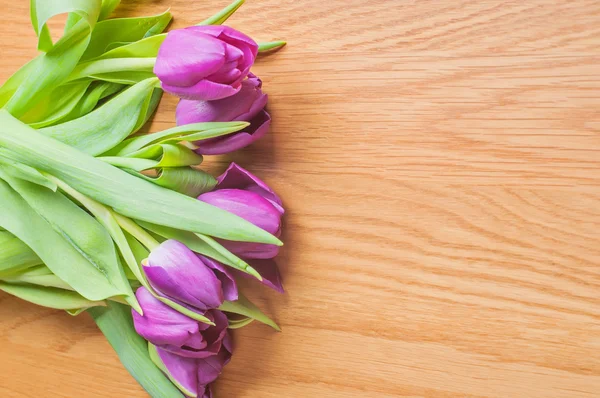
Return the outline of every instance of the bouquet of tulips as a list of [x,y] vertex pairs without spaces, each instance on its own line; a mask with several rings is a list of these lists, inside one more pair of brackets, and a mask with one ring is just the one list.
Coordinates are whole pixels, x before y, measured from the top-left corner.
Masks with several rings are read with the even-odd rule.
[[[236,277],[252,278],[283,293],[279,271],[273,259],[278,253],[283,209],[281,200],[263,181],[235,163],[217,178],[199,169],[204,155],[225,154],[249,145],[267,133],[271,119],[265,108],[267,100],[258,77],[249,72],[259,52],[278,50],[285,42],[257,43],[243,33],[222,25],[244,2],[239,0],[197,25],[163,34],[172,16],[167,12],[147,17],[111,18],[119,0],[31,0],[31,21],[38,38],[39,55],[16,72],[0,88],[0,290],[24,300],[77,315],[86,310],[92,316],[129,371],[152,397],[212,397],[210,386],[233,355],[230,330],[243,327],[255,320],[279,328],[237,289]],[[164,91],[181,98],[176,111],[177,127],[145,135],[134,135],[150,119]],[[63,12],[69,14],[64,32],[54,43],[46,21]]]

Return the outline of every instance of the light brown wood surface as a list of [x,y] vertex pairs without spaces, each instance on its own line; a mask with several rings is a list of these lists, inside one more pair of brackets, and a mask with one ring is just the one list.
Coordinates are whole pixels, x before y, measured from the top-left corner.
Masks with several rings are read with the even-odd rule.
[[[274,121],[270,135],[248,149],[209,161],[211,171],[219,173],[231,159],[254,171],[280,193],[287,208],[281,264],[288,294],[282,296],[245,282],[253,298],[284,327],[281,334],[257,323],[235,333],[237,352],[216,386],[216,397],[600,397],[600,3],[596,0],[467,1],[255,0],[244,6],[229,22],[260,41],[286,38],[290,45],[278,53],[259,60],[254,70],[263,79]],[[125,370],[87,314],[75,318],[0,295],[0,397],[142,397],[147,396]],[[0,77],[2,81],[35,54],[35,38],[28,20],[27,2],[0,0]],[[177,28],[197,22],[224,6],[226,1],[153,0],[132,2],[125,0],[119,16],[147,15],[171,7]],[[151,130],[173,126],[175,99],[164,99]]]

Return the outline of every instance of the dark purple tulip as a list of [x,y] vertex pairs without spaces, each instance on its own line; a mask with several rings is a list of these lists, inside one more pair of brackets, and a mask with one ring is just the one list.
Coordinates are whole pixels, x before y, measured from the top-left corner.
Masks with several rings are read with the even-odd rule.
[[270,116],[264,109],[267,102],[267,95],[261,91],[262,81],[250,72],[248,78],[242,82],[240,91],[234,95],[217,101],[199,101],[182,99],[177,106],[176,116],[178,126],[192,123],[211,122],[246,121],[251,124],[244,130],[224,136],[212,138],[195,142],[198,147],[196,152],[206,155],[212,155],[228,153],[242,148],[261,138],[268,130],[271,120]]
[[210,383],[214,382],[221,373],[225,365],[230,361],[232,353],[232,347],[230,335],[228,334],[224,337],[221,349],[217,354],[207,358],[199,359],[180,356],[171,352],[163,350],[157,347],[157,352],[159,356],[170,376],[188,391],[198,397],[207,398],[213,397],[210,387]]
[[[167,297],[181,303],[195,308],[201,311],[216,308],[222,304],[225,298],[222,281],[226,281],[228,275],[224,269],[217,269],[205,263],[185,245],[175,240],[166,240],[151,252],[147,260],[142,265],[149,282],[158,292]],[[232,294],[232,289],[229,283],[228,288],[228,294]]]
[[154,72],[160,79],[164,90],[182,98],[198,100],[215,100],[225,98],[233,95],[240,91],[242,81],[248,74],[258,52],[258,45],[251,38],[229,27],[220,25],[194,26],[183,29],[170,31],[159,49],[155,65]]
[[136,296],[144,312],[143,316],[132,310],[134,325],[137,333],[156,346],[162,349],[182,356],[194,358],[205,358],[216,355],[221,351],[223,340],[227,334],[228,320],[223,312],[216,310],[207,311],[204,315],[213,322],[214,326],[199,322],[182,314],[163,303],[156,298],[144,287],[140,287],[136,292]]

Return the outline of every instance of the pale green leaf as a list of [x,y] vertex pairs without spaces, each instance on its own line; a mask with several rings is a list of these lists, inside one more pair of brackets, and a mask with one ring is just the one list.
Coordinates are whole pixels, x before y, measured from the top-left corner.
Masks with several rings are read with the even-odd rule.
[[120,3],[120,0],[102,0],[102,4],[100,12],[98,19],[100,21],[104,20],[110,17],[111,13],[115,10]]
[[147,106],[149,98],[154,90],[155,79],[150,79],[141,82],[124,91],[93,111],[79,118],[53,126],[40,129],[40,133],[53,138],[80,150],[92,155],[97,155],[111,148],[119,143],[126,137],[134,132],[140,118],[144,118],[146,114],[145,105]]
[[134,153],[143,148],[152,144],[175,143],[183,141],[190,141],[189,136],[193,136],[192,139],[197,140],[212,138],[233,133],[238,131],[248,126],[248,122],[212,122],[208,123],[196,123],[178,126],[162,131],[130,138],[127,139],[104,154],[106,156],[124,156]]
[[195,198],[203,193],[211,191],[216,186],[217,182],[213,176],[201,170],[189,167],[179,167],[175,168],[165,168],[158,170],[158,174],[154,177],[147,176],[138,172],[138,177],[143,178],[156,184]]
[[128,58],[156,58],[158,54],[158,51],[163,42],[166,37],[166,34],[160,34],[145,38],[136,42],[126,44],[112,49],[106,52],[95,60],[105,59]]
[[91,31],[98,19],[101,8],[101,0],[30,0],[31,20],[35,31],[39,38],[38,45],[38,50],[46,52],[50,51],[53,47],[53,45],[49,30],[46,24],[48,20],[55,16],[61,14],[70,13],[77,14],[81,19],[77,22],[78,24],[81,20],[85,21]]
[[181,398],[182,394],[150,359],[147,343],[134,329],[132,317],[129,307],[117,303],[109,302],[107,308],[92,308],[88,311],[113,348],[128,371],[153,398]]
[[53,120],[51,124],[45,123],[42,125],[38,126],[34,124],[30,125],[35,128],[39,128],[60,123],[64,123],[81,117],[86,115],[94,109],[101,100],[114,94],[126,87],[122,84],[103,81],[94,81],[89,87],[82,99],[71,109],[69,113],[57,120]]
[[44,135],[22,123],[3,110],[0,110],[0,145],[6,148],[3,155],[55,176],[83,194],[113,208],[116,212],[138,220],[204,234],[230,240],[282,245],[279,239],[240,217],[211,205],[161,187],[138,178],[69,146]]
[[116,166],[127,168],[137,171],[141,171],[150,169],[168,167],[179,167],[197,165],[201,164],[203,159],[202,155],[197,154],[190,149],[182,145],[164,144],[155,144],[135,152],[124,157],[101,157],[97,158]]
[[[0,179],[0,225],[16,236],[31,248],[48,267],[60,278],[66,282],[87,299],[96,301],[123,294],[119,289],[109,282],[102,270],[90,263],[85,256],[72,245],[43,218],[34,211],[23,198],[19,195],[4,181]],[[43,190],[54,194],[51,190]],[[23,220],[27,220],[26,224]]]
[[20,119],[34,128],[39,128],[49,125],[67,115],[79,102],[83,98],[92,81],[80,81],[69,84],[60,86],[50,92],[51,93],[25,113]]
[[98,79],[102,79],[102,76],[112,73],[118,73],[122,75],[126,73],[133,72],[153,73],[153,70],[156,58],[117,58],[113,59],[99,59],[86,62],[79,64],[66,79],[66,81],[74,81],[79,79],[93,77]]
[[270,326],[276,330],[281,331],[280,327],[272,320],[267,316],[255,305],[249,300],[239,291],[239,296],[238,300],[234,301],[225,301],[219,308],[220,310],[233,313],[242,315],[253,319]]
[[254,271],[258,274],[251,266],[241,259],[231,253],[225,254],[226,248],[215,248],[197,235],[191,232],[176,229],[165,226],[162,226],[138,220],[138,223],[147,230],[152,232],[167,239],[174,239],[184,244],[193,251],[214,259],[224,264],[250,274]]
[[74,289],[69,285],[52,273],[50,269],[44,265],[29,269],[19,273],[19,274],[10,276],[5,278],[5,281],[13,283],[24,283],[41,286],[50,287],[73,291]]
[[228,328],[231,329],[238,329],[244,327],[248,325],[254,321],[254,319],[246,317],[238,320],[234,320],[230,319]]
[[103,301],[92,301],[86,299],[76,292],[52,287],[39,286],[22,283],[12,283],[0,281],[0,290],[24,300],[41,306],[58,309],[68,310],[101,306],[105,305]]
[[20,117],[46,96],[50,91],[63,82],[76,66],[89,41],[90,33],[90,25],[83,18],[71,29],[46,53],[38,57],[27,69],[27,74],[20,83],[18,87],[3,107],[15,117]]
[[0,153],[0,171],[1,171],[12,177],[21,179],[47,188],[55,192],[58,187],[37,170],[21,163],[15,162],[9,159],[3,158]]
[[235,13],[235,11],[241,7],[246,0],[236,0],[222,10],[211,17],[197,24],[198,25],[220,25],[224,23],[229,17]]
[[259,43],[258,46],[258,52],[261,53],[276,51],[280,49],[287,44],[285,41],[272,41],[274,42],[269,42]]
[[81,61],[90,60],[103,54],[113,43],[126,42],[134,42],[161,32],[164,30],[171,20],[171,14],[167,11],[158,15],[146,17],[122,18],[111,19],[100,22],[94,28],[89,45],[82,57]]
[[[124,295],[129,303],[134,307],[139,309],[139,306],[121,266],[110,235],[102,225],[86,212],[76,205],[61,193],[51,191],[45,188],[26,181],[15,179],[9,179],[8,181],[12,188],[19,193],[26,202],[58,233],[76,250],[103,276],[102,283],[111,285],[119,291],[119,295]],[[77,291],[83,294],[77,287],[82,285],[78,284],[73,286]],[[72,274],[69,282],[72,286]],[[80,270],[72,269],[75,273]]]
[[20,273],[21,272],[37,265],[42,264],[42,262],[32,249],[11,233],[7,231],[0,231],[0,278],[2,278]]

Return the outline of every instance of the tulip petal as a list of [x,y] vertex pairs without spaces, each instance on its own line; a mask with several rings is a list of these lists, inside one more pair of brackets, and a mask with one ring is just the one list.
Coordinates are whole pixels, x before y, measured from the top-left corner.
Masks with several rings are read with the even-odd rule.
[[213,397],[212,390],[210,385],[206,385],[206,386],[201,385],[199,386],[198,387],[198,393],[200,398],[211,398]]
[[268,98],[260,89],[261,84],[260,79],[250,74],[248,79],[244,80],[241,84],[240,91],[235,95],[215,101],[198,101],[182,99],[177,106],[176,114],[177,124],[181,125],[204,122],[227,121],[250,121],[260,113],[266,105]]
[[167,240],[150,253],[147,263],[143,265],[145,273],[153,287],[168,297],[202,310],[218,307],[224,301],[221,284],[212,270],[201,261],[198,256],[183,244],[174,240]]
[[136,332],[147,340],[156,345],[163,345],[167,344],[179,346],[185,344],[191,336],[199,332],[198,326],[198,322],[172,309],[158,300],[144,287],[140,287],[136,292],[136,296],[144,312],[143,316],[132,310],[133,319]]
[[204,193],[197,198],[204,202],[220,208],[236,215],[252,223],[262,229],[272,234],[277,234],[280,230],[281,215],[271,202],[256,193],[237,189],[220,189],[215,191]]
[[215,323],[215,326],[211,326],[201,332],[203,339],[207,342],[206,346],[200,349],[195,349],[189,346],[183,346],[179,347],[175,346],[162,346],[160,347],[180,356],[190,358],[208,358],[212,356],[216,356],[221,350],[223,341],[227,334],[228,321],[226,316],[223,312],[216,310],[212,310],[204,314]]
[[[228,301],[234,301],[238,299],[238,289],[237,284],[235,280],[227,268],[222,264],[210,258],[200,255],[199,256],[201,259],[207,266],[211,268],[217,277],[220,281],[222,286],[224,299]],[[241,275],[246,273],[240,271]]]
[[185,358],[162,349],[156,346],[156,350],[159,356],[170,376],[178,383],[188,391],[191,392],[196,396],[198,396],[199,392],[197,365],[197,360],[192,358]]
[[266,111],[262,110],[251,122],[249,127],[241,132],[235,133],[228,135],[195,142],[199,147],[196,152],[203,155],[215,155],[228,153],[246,147],[264,136],[268,131],[271,121],[270,115]]
[[210,101],[225,98],[233,95],[240,91],[241,85],[234,86],[217,83],[206,80],[200,80],[199,82],[193,85],[185,87],[180,87],[163,83],[162,86],[163,90],[185,99],[202,100]]
[[222,67],[225,61],[226,49],[226,44],[210,35],[184,29],[170,31],[159,49],[154,71],[164,85],[180,87],[187,87],[216,72]]
[[217,184],[216,189],[231,189],[231,188],[247,190],[259,194],[269,201],[283,214],[284,210],[282,206],[282,202],[278,195],[263,181],[245,169],[235,163],[231,163],[227,170],[217,178]]
[[199,385],[207,385],[215,381],[222,371],[223,367],[230,361],[232,352],[231,349],[231,344],[229,335],[228,333],[223,341],[222,347],[218,354],[204,359],[199,359],[197,363],[198,381]]
[[[275,261],[271,259],[264,260],[256,259],[249,261],[249,264],[261,275],[263,279],[261,283],[279,292],[280,293],[284,293],[284,288],[283,288],[281,275],[278,267]],[[235,272],[243,276],[247,274],[240,272]]]

